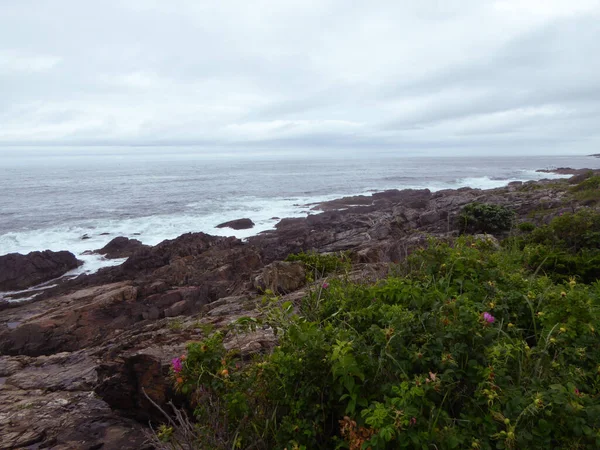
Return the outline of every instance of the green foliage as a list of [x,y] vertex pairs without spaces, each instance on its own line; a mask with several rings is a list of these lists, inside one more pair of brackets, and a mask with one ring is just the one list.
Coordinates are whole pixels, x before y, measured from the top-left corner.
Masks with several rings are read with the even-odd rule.
[[518,229],[523,232],[526,233],[533,231],[536,227],[533,223],[529,222],[523,222],[518,224]]
[[573,198],[587,205],[593,205],[600,201],[600,176],[596,175],[595,176],[591,176],[578,184],[570,188],[570,193]]
[[285,261],[300,261],[305,265],[308,281],[313,281],[332,273],[341,272],[349,270],[351,265],[348,255],[344,253],[319,253],[312,251],[308,252],[300,252],[302,253],[288,255]]
[[498,205],[474,202],[469,204],[464,207],[458,219],[461,231],[465,233],[495,233],[511,229],[515,214],[511,209]]
[[600,176],[596,175],[595,176],[591,176],[583,181],[576,185],[571,188],[571,192],[579,192],[589,190],[598,190],[600,187]]
[[523,250],[527,266],[533,269],[541,270],[558,282],[575,276],[586,282],[593,282],[600,277],[600,214],[588,208],[584,208],[574,213],[567,213],[554,218],[549,224],[537,228],[520,241],[520,245]]
[[[427,248],[410,256],[404,269],[406,277],[391,277],[372,286],[337,280],[307,296],[299,305],[272,303],[280,312],[269,315],[266,324],[252,319],[252,327],[268,326],[278,331],[279,345],[269,354],[247,361],[238,354],[225,351],[222,333],[216,333],[202,342],[191,344],[177,385],[195,407],[200,448],[373,449],[594,449],[600,446],[600,282],[555,281],[529,265],[528,248],[547,244],[528,242],[497,249],[491,243],[465,236],[450,244],[432,240]],[[555,238],[568,244],[572,236],[565,222],[584,220],[579,216],[549,224]],[[214,436],[228,437],[228,447],[219,444]]]

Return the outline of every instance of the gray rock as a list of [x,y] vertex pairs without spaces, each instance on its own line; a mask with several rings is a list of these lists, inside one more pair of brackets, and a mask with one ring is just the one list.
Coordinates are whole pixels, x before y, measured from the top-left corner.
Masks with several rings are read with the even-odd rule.
[[293,262],[277,261],[264,267],[260,274],[255,278],[254,283],[255,288],[261,291],[271,290],[275,293],[282,294],[288,293],[298,289],[306,283],[306,272],[302,263],[298,262]]

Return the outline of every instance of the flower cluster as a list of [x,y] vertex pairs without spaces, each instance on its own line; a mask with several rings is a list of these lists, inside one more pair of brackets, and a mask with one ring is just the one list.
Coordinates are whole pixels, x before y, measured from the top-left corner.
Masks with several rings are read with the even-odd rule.
[[488,323],[489,324],[491,324],[495,322],[495,317],[489,313],[484,311],[483,316],[484,321]]
[[172,368],[174,373],[178,374],[182,371],[183,367],[183,360],[179,357],[172,359],[171,364],[172,362]]

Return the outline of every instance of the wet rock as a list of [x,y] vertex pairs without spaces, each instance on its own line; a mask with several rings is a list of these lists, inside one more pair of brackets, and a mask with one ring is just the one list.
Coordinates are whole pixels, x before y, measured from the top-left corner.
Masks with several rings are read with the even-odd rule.
[[56,278],[77,267],[81,264],[72,253],[65,251],[56,252],[47,250],[32,252],[26,255],[15,253],[0,256],[0,290],[21,290],[41,283]]
[[138,240],[125,237],[116,237],[105,246],[102,248],[94,251],[94,253],[102,255],[110,259],[129,257],[137,251],[144,248],[149,248],[149,246],[144,245]]
[[216,228],[230,228],[236,230],[250,229],[254,227],[254,223],[251,219],[247,218],[238,219],[222,223],[216,226]]

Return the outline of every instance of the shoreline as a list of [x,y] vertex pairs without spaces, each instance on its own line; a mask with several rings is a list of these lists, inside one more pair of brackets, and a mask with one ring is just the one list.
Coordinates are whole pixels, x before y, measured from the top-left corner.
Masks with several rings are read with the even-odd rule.
[[[239,211],[235,214],[231,212],[215,219],[213,224],[205,223],[205,216],[188,216],[185,212],[172,216],[153,215],[130,218],[104,218],[105,225],[82,226],[76,222],[70,225],[55,225],[45,228],[30,230],[17,230],[7,231],[0,235],[0,256],[12,253],[24,254],[34,251],[52,250],[57,251],[65,250],[70,251],[79,257],[104,246],[114,238],[121,236],[140,240],[147,245],[156,245],[166,239],[173,239],[182,234],[192,231],[199,231],[218,236],[234,236],[241,239],[246,239],[262,232],[274,229],[281,218],[301,218],[322,211],[317,207],[350,197],[357,198],[368,198],[375,194],[389,190],[420,189],[428,189],[432,192],[451,189],[460,189],[465,187],[484,190],[501,188],[514,181],[541,181],[534,178],[515,180],[511,178],[496,180],[484,175],[480,180],[486,180],[496,185],[489,187],[480,187],[478,183],[467,183],[453,187],[435,186],[434,182],[428,187],[409,185],[388,189],[369,189],[365,191],[343,194],[336,194],[306,198],[304,202],[299,202],[295,199],[277,198],[260,200],[264,205],[285,202],[267,214],[267,208],[254,211],[254,218],[251,211]],[[221,222],[239,219],[241,217],[250,217],[257,225],[251,229],[233,231],[229,229],[220,229],[215,227]],[[153,236],[150,231],[143,232],[134,230],[153,222],[169,224],[172,229]],[[97,258],[84,258],[86,263],[82,271],[94,272],[105,265]],[[567,178],[568,174],[554,172],[553,169],[540,169],[530,172],[555,174],[554,179]],[[43,245],[38,244],[42,239],[46,239]],[[182,224],[176,224],[183,217]],[[4,238],[4,249],[1,239]],[[286,201],[290,204],[285,206]]]
[[[206,234],[216,237],[228,237],[239,239],[245,243],[251,242],[270,232],[276,232],[280,224],[298,219],[304,220],[330,212],[341,212],[350,211],[355,208],[367,208],[372,207],[381,201],[392,201],[403,198],[404,193],[416,190],[408,188],[406,189],[394,189],[362,194],[339,197],[329,200],[301,205],[306,211],[306,215],[278,218],[269,228],[261,229],[252,228],[243,230],[235,230],[228,228],[216,228]],[[112,267],[118,267],[127,261],[127,258],[106,257],[98,252],[100,247],[73,254],[83,262],[79,267],[69,271],[60,276],[22,290],[10,291],[0,291],[0,301],[15,304],[26,302],[35,302],[37,297],[55,286],[66,283],[81,276],[92,276],[104,269]],[[525,184],[550,183],[554,181],[567,179],[577,175],[586,173],[593,169],[553,168],[555,169],[537,169],[536,173],[553,174],[558,175],[553,178],[543,178],[538,180],[518,181],[508,181],[504,186],[485,189],[481,189],[465,186],[454,189],[442,189],[438,190],[424,189],[420,190],[433,194],[440,192],[449,193],[465,190],[479,191],[483,193]],[[99,235],[106,238],[106,244],[117,238],[137,239],[142,238],[135,233],[129,236],[118,236],[104,232]],[[179,237],[192,231],[186,231],[170,239],[166,239],[149,246],[154,247],[166,241],[175,240]],[[67,249],[60,250],[72,251]]]

